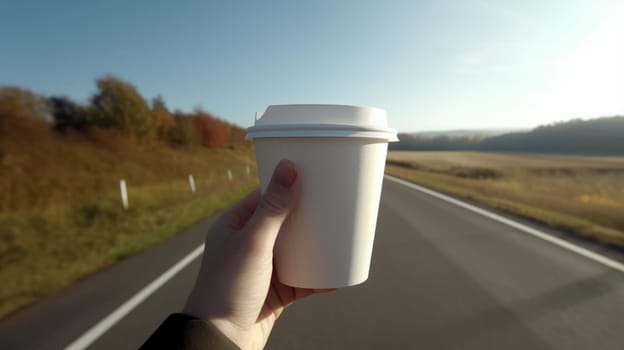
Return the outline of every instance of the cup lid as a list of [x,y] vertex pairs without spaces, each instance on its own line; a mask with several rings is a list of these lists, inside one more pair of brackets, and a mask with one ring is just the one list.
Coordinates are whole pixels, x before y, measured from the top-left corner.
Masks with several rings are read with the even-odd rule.
[[396,130],[387,127],[387,116],[384,110],[373,107],[338,105],[308,104],[298,105],[270,105],[261,117],[255,119],[255,124],[247,129],[246,139],[283,137],[351,137],[380,139],[390,142],[398,141]]

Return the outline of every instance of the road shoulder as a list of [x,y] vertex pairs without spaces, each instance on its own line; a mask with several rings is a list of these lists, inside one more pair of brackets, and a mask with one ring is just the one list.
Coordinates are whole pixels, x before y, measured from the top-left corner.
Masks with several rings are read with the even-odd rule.
[[147,249],[141,253],[125,259],[109,267],[79,281],[73,285],[43,300],[10,315],[0,321],[0,349],[62,349],[148,284],[202,243],[208,229],[213,219],[207,219],[169,239]]

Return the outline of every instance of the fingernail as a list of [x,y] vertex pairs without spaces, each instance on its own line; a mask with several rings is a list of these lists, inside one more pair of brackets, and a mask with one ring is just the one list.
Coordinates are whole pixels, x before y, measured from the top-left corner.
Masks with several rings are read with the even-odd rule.
[[285,188],[290,188],[295,181],[297,177],[297,173],[293,164],[293,163],[285,159],[282,159],[276,168],[273,180],[275,183]]

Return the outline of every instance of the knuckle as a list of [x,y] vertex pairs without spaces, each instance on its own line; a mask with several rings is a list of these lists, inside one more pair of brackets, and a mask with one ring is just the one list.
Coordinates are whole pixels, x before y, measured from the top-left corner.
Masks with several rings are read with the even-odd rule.
[[267,192],[263,197],[262,201],[260,203],[260,208],[266,215],[271,216],[282,216],[286,210],[286,201],[280,196],[272,192]]

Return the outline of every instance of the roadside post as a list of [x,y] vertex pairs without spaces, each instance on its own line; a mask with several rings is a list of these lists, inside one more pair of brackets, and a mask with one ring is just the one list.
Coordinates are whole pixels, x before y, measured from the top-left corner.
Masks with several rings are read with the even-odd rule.
[[192,174],[189,174],[188,177],[189,184],[191,192],[194,193],[196,192],[196,187],[194,178]]
[[128,202],[128,198],[127,187],[125,179],[121,179],[120,182],[120,190],[122,206],[125,210],[127,210],[129,206]]

